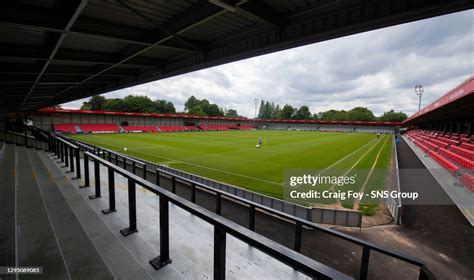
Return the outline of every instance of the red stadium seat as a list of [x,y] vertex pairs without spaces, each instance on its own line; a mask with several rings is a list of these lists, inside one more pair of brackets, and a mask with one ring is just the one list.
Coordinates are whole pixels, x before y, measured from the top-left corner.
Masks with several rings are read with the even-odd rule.
[[469,150],[474,151],[474,144],[463,143],[459,146],[461,147]]
[[119,128],[118,125],[114,124],[83,124],[79,125],[80,129],[84,132],[101,133],[114,132],[118,132]]
[[464,168],[472,170],[473,168],[474,170],[474,161],[470,160],[452,152],[443,148],[440,148],[439,150],[441,154],[445,156],[458,164]]
[[126,131],[133,131],[150,132],[157,132],[158,130],[156,126],[123,126],[123,129]]
[[467,189],[474,192],[474,176],[467,173],[465,173],[460,177],[460,181],[463,186]]
[[56,132],[71,133],[75,133],[77,132],[75,124],[53,124],[54,131]]
[[433,159],[439,163],[439,164],[453,175],[455,175],[459,169],[459,167],[455,165],[440,155],[435,152],[430,150],[428,153]]
[[191,130],[186,127],[187,126],[182,126],[176,125],[178,126],[159,126],[160,131],[167,132],[173,132],[184,131],[188,131]]
[[449,145],[446,141],[443,141],[435,139],[431,139],[428,141],[440,147],[445,148]]
[[474,151],[469,150],[461,147],[455,146],[450,146],[449,149],[450,150],[455,153],[464,157],[470,160],[474,160]]

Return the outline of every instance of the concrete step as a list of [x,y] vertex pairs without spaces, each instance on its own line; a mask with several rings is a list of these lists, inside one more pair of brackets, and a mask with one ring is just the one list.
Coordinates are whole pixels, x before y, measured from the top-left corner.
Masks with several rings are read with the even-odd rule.
[[22,266],[40,266],[44,268],[42,276],[45,279],[70,279],[70,277],[58,243],[57,238],[43,200],[25,147],[16,147],[16,199],[17,203],[16,207],[17,217],[16,227],[17,233],[17,265]]
[[[44,165],[47,170],[43,171],[55,182],[60,192],[66,201],[74,215],[76,216],[84,231],[96,249],[98,253],[114,277],[118,279],[152,279],[150,272],[145,269],[144,264],[149,270],[149,263],[141,264],[124,244],[120,238],[118,231],[113,232],[108,224],[107,224],[97,215],[102,215],[102,213],[91,208],[85,197],[81,196],[77,187],[73,185],[71,181],[58,166],[58,164],[46,153],[41,150],[38,154]],[[160,278],[163,279],[171,279],[169,278]]]
[[90,240],[87,234],[58,188],[58,186],[45,166],[37,151],[30,149],[28,151],[29,159],[42,197],[52,225],[56,238],[59,247],[71,279],[113,279],[114,277]]
[[[0,224],[0,264],[3,266],[15,266],[16,261],[15,252],[15,246],[16,242],[15,237],[15,164],[15,145],[2,142],[0,152],[0,203],[1,207]],[[7,275],[2,275],[1,279],[14,279],[13,275],[5,277]]]

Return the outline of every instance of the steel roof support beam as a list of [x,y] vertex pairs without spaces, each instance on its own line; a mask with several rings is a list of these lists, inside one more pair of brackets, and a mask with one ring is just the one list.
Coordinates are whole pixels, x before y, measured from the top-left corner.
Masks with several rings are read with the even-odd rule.
[[[178,35],[213,18],[218,16],[226,12],[226,10],[204,1],[201,1],[196,8],[185,11],[169,21],[163,24],[162,28],[170,31]],[[160,38],[151,46],[146,47],[120,60],[116,63],[88,77],[78,84],[67,88],[59,92],[55,97],[56,97],[78,86],[83,84],[92,79],[97,77],[102,74],[142,54],[155,46],[159,45],[173,38],[173,35],[167,35]],[[46,105],[52,98],[45,100],[44,104]],[[160,73],[160,70],[156,71]]]
[[87,3],[87,0],[81,0],[72,15],[65,27],[64,32],[59,35],[59,39],[58,39],[42,69],[35,82],[28,92],[23,101],[20,107],[20,111],[31,94],[42,77],[43,74],[46,70],[53,59],[64,40],[68,31],[69,31],[85,7]]
[[154,20],[150,18],[128,4],[121,0],[117,0],[118,3],[124,7],[137,15],[142,18],[156,26],[156,27],[161,33],[165,33],[167,36],[171,36],[175,38],[179,41],[196,51],[203,53],[203,48],[194,43],[182,37],[175,33],[171,32],[164,28],[158,23]]
[[[192,48],[181,46],[176,46],[168,44],[163,44],[156,46],[151,42],[147,42],[143,40],[139,40],[128,38],[101,34],[88,31],[78,31],[70,30],[68,33],[69,36],[84,37],[94,40],[115,42],[138,45],[145,46],[151,46],[159,48],[164,48],[188,52],[197,51]],[[43,32],[47,32],[60,34],[64,33],[64,30],[58,28],[52,27],[48,27],[40,25],[40,23],[34,25],[30,24],[17,23],[6,21],[0,21],[0,26],[5,26],[17,29],[27,29],[39,31]]]
[[284,26],[285,22],[283,16],[279,14],[270,7],[261,2],[257,0],[251,0],[241,4],[236,7],[236,11],[239,15],[252,21],[258,22],[275,29],[280,29]]

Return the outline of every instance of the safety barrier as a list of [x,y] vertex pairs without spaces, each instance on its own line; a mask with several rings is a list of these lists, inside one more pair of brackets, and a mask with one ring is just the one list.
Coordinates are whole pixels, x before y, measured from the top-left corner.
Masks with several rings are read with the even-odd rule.
[[[94,163],[95,177],[95,194],[89,198],[94,199],[101,197],[100,165],[105,166],[108,170],[109,208],[102,211],[105,215],[116,211],[115,204],[115,185],[114,176],[116,172],[128,180],[128,202],[129,226],[119,231],[124,237],[137,232],[136,201],[136,187],[140,186],[159,196],[160,255],[148,262],[157,270],[172,262],[170,258],[169,227],[169,203],[173,204],[204,220],[214,226],[214,279],[225,279],[226,265],[226,235],[229,234],[303,273],[311,277],[325,279],[350,279],[352,278],[334,269],[298,253],[252,231],[222,217],[217,213],[209,211],[130,172],[90,152],[84,152],[84,166],[85,170],[89,169],[88,159]],[[87,185],[89,172],[85,172],[85,179]],[[81,187],[89,187],[85,185]]]
[[[45,148],[54,154],[61,162],[68,163],[71,170],[80,170],[80,151],[83,151],[84,180],[85,184],[80,187],[89,187],[89,160],[93,162],[95,173],[95,194],[89,197],[95,199],[101,197],[100,164],[108,169],[109,209],[103,210],[104,214],[115,212],[115,187],[114,176],[116,172],[128,180],[128,209],[129,223],[128,227],[120,231],[125,237],[138,231],[136,213],[136,186],[140,186],[152,192],[160,197],[160,255],[149,262],[156,270],[171,262],[169,255],[169,204],[171,203],[206,221],[214,226],[214,279],[225,279],[226,257],[226,235],[229,234],[303,273],[318,279],[351,279],[350,277],[332,268],[320,263],[297,252],[301,247],[302,233],[303,227],[323,232],[337,238],[348,241],[362,247],[362,255],[358,279],[367,279],[369,268],[370,253],[374,251],[407,263],[419,267],[419,279],[436,279],[422,261],[353,237],[294,216],[289,215],[250,201],[244,201],[249,207],[249,217],[255,217],[255,211],[259,210],[271,212],[295,223],[295,240],[294,251],[254,232],[255,219],[249,218],[249,228],[243,227],[220,216],[218,210],[215,214],[175,194],[160,187],[117,165],[112,162],[112,153],[104,149],[76,145],[66,140],[50,134],[50,139]],[[9,143],[17,143],[23,141],[19,135],[1,131],[1,139],[6,140],[6,135],[12,135]],[[220,195],[216,195],[216,210],[224,197],[228,197],[232,199],[242,199],[220,191]],[[134,159],[123,156],[124,161],[137,161]],[[185,178],[177,178],[181,181],[190,181]],[[195,187],[207,187],[195,183]],[[176,175],[167,174],[174,177],[176,183]],[[108,157],[109,161],[103,158]],[[77,176],[81,176],[80,171]]]
[[[129,227],[120,231],[125,236],[137,232],[136,216],[135,184],[141,185],[145,188],[159,195],[164,192],[169,202],[169,195],[177,197],[199,209],[200,217],[208,222],[208,218],[200,216],[208,213],[220,215],[223,199],[235,200],[247,206],[249,219],[248,228],[254,237],[256,211],[262,211],[289,221],[294,224],[295,237],[293,246],[294,252],[300,252],[301,250],[303,228],[313,229],[352,243],[362,247],[362,255],[359,279],[367,279],[369,268],[370,251],[374,251],[419,267],[420,271],[419,279],[436,279],[422,261],[376,245],[322,226],[299,217],[278,211],[262,204],[229,193],[225,191],[212,188],[203,183],[197,182],[161,168],[156,168],[156,182],[152,183],[126,170],[126,164],[123,168],[113,164],[116,159],[120,159],[120,155],[110,150],[86,145],[76,142],[79,147],[83,146],[84,152],[85,179],[85,184],[80,188],[89,187],[89,160],[94,161],[95,179],[95,194],[89,197],[93,199],[101,197],[100,172],[99,164],[108,167],[109,197],[109,209],[102,210],[105,214],[115,212],[115,207],[114,172],[119,174],[129,179]],[[215,194],[215,204],[216,214],[194,204],[196,200],[196,192],[199,188]],[[188,183],[191,187],[191,197],[190,201],[176,195],[178,181]],[[162,182],[160,181],[161,175],[165,175],[171,179],[171,192],[159,187]],[[166,258],[159,257],[149,262],[157,269],[166,264]],[[138,165],[146,167],[147,163],[125,156],[121,156],[128,161],[136,161]],[[166,251],[159,256],[169,256],[169,251]],[[254,241],[242,240],[252,246]],[[226,232],[239,238],[240,235],[231,234],[227,228]],[[177,203],[171,202],[179,206],[181,202]],[[131,185],[130,180],[136,182]],[[214,257],[223,257],[221,254]],[[127,176],[122,174],[127,171]],[[162,223],[168,223],[167,219]],[[240,228],[243,226],[234,224]],[[222,259],[218,262],[223,264]],[[233,223],[227,220],[226,223]]]

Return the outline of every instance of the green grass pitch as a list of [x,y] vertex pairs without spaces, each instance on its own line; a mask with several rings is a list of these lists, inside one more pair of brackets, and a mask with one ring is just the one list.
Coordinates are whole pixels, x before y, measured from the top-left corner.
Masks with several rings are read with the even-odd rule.
[[[149,161],[166,165],[171,167],[282,199],[283,191],[284,171],[290,169],[313,169],[324,170],[328,174],[340,176],[347,170],[365,170],[364,177],[368,177],[365,188],[369,190],[380,186],[391,157],[391,135],[382,135],[378,140],[375,134],[359,133],[255,130],[251,131],[229,131],[154,133],[102,134],[89,134],[71,135],[70,138],[116,151]],[[347,208],[352,208],[354,201],[348,200],[338,203]],[[260,136],[265,140],[262,148],[258,149],[255,146]],[[358,181],[353,190],[359,190],[365,182],[365,178]],[[362,199],[360,205],[375,203]],[[370,176],[368,171],[373,167],[379,172],[373,172]],[[333,198],[322,203],[337,203]],[[127,151],[122,150],[127,146]]]

